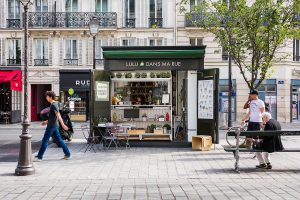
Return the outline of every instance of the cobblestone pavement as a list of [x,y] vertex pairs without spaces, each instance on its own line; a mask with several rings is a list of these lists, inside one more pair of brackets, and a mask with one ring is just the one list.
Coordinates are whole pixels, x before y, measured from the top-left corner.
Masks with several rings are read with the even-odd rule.
[[[84,153],[85,145],[83,140],[77,139],[68,144],[72,153],[72,160],[59,160],[63,155],[62,150],[52,145],[47,149],[43,162],[34,163],[36,172],[33,176],[19,177],[12,175],[18,163],[12,162],[0,163],[0,199],[21,199],[99,199],[126,199],[130,200],[137,199],[145,200],[168,199],[182,200],[187,199],[222,199],[300,199],[300,153],[272,153],[273,170],[258,170],[254,168],[257,163],[252,154],[246,153],[241,154],[241,173],[237,174],[233,170],[234,159],[232,154],[224,152],[221,145],[216,145],[215,149],[206,152],[196,151],[186,148],[140,148],[103,150],[100,146],[96,153],[90,151]],[[299,147],[300,138],[292,137],[283,140],[285,147]]]

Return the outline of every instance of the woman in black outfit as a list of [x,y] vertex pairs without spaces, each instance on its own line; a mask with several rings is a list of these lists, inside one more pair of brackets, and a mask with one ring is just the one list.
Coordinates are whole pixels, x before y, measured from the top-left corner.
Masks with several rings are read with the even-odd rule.
[[[275,152],[273,151],[283,150],[283,147],[280,136],[264,136],[259,139],[262,139],[262,151],[264,152],[258,152],[257,151],[256,156],[260,164],[255,167],[260,168],[272,169],[272,166],[270,162],[270,153]],[[274,119],[272,119],[271,114],[267,112],[263,112],[265,113],[262,113],[263,125],[265,131],[277,130],[281,130],[281,126],[280,126],[279,122]]]

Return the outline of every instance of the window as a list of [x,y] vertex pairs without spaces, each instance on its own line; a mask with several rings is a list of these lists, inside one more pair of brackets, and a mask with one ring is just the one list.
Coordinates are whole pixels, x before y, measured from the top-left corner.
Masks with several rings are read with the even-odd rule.
[[65,3],[66,8],[66,12],[77,12],[78,10],[78,0],[66,0],[66,5]]
[[122,42],[122,46],[135,46],[135,38],[132,38],[128,39],[123,39]]
[[48,40],[46,39],[36,39],[35,42],[35,61],[34,59],[35,65],[48,65]]
[[195,7],[201,5],[203,2],[203,0],[190,0],[190,10],[193,11],[195,10]]
[[48,0],[37,0],[35,1],[36,3],[36,12],[48,12]]
[[19,0],[8,0],[8,18],[11,19],[20,19],[20,4]]
[[149,42],[149,46],[162,46],[163,44],[163,40],[161,39],[150,39]]
[[150,18],[162,18],[162,0],[150,0]]
[[203,44],[203,38],[190,38],[190,45],[193,46],[202,46]]
[[8,65],[21,64],[21,40],[19,39],[10,39],[8,40],[9,46],[9,54]]
[[94,11],[99,12],[108,12],[108,0],[96,0],[96,10]]
[[135,0],[125,0],[125,16],[126,14],[125,18],[135,18]]
[[294,39],[293,42],[293,61],[300,61],[300,40],[298,40]]
[[71,40],[69,39],[65,41],[65,59],[78,59],[77,44],[77,40]]

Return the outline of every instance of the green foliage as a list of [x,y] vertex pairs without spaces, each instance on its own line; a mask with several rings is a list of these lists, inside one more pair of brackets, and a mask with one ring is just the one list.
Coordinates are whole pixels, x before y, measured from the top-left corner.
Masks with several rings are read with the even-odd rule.
[[[202,4],[196,7],[195,10],[186,14],[187,19],[192,20],[194,26],[201,27],[214,34],[219,44],[231,54],[233,61],[238,67],[242,76],[250,89],[257,88],[263,80],[267,79],[271,75],[273,63],[282,60],[288,55],[278,54],[278,50],[286,45],[287,39],[300,38],[300,18],[296,19],[295,15],[300,13],[300,0],[255,0],[252,4],[245,0],[231,0],[229,5],[224,0],[218,0],[213,2],[206,1]],[[181,11],[186,13],[187,0],[181,0]]]

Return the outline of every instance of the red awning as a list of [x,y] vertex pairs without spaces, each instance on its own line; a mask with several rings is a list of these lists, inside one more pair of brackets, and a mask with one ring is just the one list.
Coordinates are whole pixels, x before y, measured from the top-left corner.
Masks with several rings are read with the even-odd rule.
[[5,83],[10,82],[10,89],[13,90],[18,91],[22,91],[22,71],[20,70],[10,70],[12,71],[6,70],[0,70],[0,83]]

